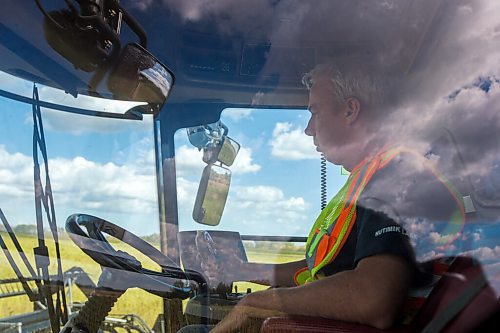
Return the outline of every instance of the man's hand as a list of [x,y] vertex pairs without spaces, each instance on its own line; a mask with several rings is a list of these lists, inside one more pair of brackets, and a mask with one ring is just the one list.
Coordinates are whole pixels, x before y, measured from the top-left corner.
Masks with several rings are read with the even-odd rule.
[[275,310],[264,309],[260,304],[270,297],[270,291],[263,291],[249,294],[239,302],[223,320],[217,324],[217,325],[211,332],[217,333],[228,332],[234,332],[250,324],[252,320],[256,321],[263,320],[268,317],[275,316],[284,316],[283,312]]
[[392,325],[406,297],[410,280],[410,269],[408,264],[401,258],[389,255],[380,255],[362,259],[354,270],[345,271],[298,287],[269,289],[265,291],[248,294],[216,327],[214,332],[230,332],[249,324],[250,318],[263,318],[279,315],[298,315],[327,318],[368,325],[381,329],[387,329]]

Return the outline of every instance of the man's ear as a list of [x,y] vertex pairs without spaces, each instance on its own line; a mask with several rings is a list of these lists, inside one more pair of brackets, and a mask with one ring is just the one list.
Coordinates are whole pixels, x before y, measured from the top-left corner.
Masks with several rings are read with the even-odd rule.
[[354,97],[349,97],[345,100],[344,105],[344,118],[347,125],[350,125],[354,123],[358,118],[361,111],[361,105],[360,100]]

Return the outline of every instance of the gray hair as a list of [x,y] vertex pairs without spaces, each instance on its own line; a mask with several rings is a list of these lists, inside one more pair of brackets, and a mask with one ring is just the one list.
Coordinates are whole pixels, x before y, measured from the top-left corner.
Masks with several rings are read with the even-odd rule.
[[302,82],[309,90],[313,86],[317,78],[324,75],[329,75],[331,86],[331,90],[336,100],[340,103],[350,97],[354,97],[360,100],[365,109],[376,110],[389,105],[394,99],[394,83],[393,76],[365,62],[357,62],[352,58],[342,63],[338,61],[330,61],[319,65],[303,76]]

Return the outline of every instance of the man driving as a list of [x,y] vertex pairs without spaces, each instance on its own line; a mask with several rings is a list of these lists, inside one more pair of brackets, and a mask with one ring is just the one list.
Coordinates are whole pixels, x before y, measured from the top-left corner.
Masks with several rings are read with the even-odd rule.
[[[426,169],[424,159],[410,149],[404,148],[384,123],[398,99],[395,80],[371,65],[330,62],[319,66],[304,76],[303,81],[309,90],[309,104],[310,118],[304,134],[312,137],[317,150],[331,163],[342,166],[351,172],[347,182],[322,211],[313,225],[307,241],[304,260],[282,264],[262,264],[244,262],[235,257],[222,264],[212,260],[204,261],[201,266],[213,285],[221,282],[250,281],[275,287],[246,295],[211,332],[234,331],[248,324],[251,318],[264,318],[276,315],[297,315],[328,318],[363,324],[382,329],[391,327],[401,317],[401,310],[410,288],[422,282],[409,237],[402,224],[415,218],[445,221],[457,210],[456,202],[443,182]],[[432,209],[437,203],[440,209]]]

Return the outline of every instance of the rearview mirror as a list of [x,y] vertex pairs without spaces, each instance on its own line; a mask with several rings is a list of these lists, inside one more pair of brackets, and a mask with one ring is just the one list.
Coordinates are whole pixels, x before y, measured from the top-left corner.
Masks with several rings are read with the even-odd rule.
[[219,162],[227,166],[231,166],[234,162],[239,151],[240,147],[239,143],[228,137],[224,136],[221,143],[214,148],[206,149],[204,150],[203,161],[208,164]]
[[209,164],[204,168],[199,186],[193,211],[193,218],[196,222],[207,225],[214,226],[218,225],[220,222],[227,198],[231,179],[231,173],[229,169],[217,165]]
[[163,104],[168,96],[174,81],[174,77],[170,70],[144,48],[137,44],[133,43],[126,46],[122,52],[120,58],[110,75],[108,81],[108,88],[112,92],[115,99],[131,101],[146,102],[152,104]]

